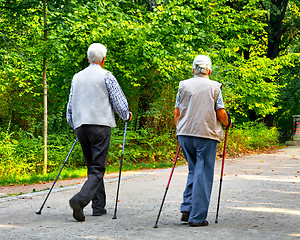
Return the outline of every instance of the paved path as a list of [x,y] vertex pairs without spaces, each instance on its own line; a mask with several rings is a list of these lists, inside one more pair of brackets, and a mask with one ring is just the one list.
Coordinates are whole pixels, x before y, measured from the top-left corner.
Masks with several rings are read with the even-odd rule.
[[215,179],[208,219],[210,224],[208,227],[192,228],[180,221],[179,209],[185,184],[187,172],[187,166],[176,167],[168,192],[157,229],[153,228],[170,173],[170,169],[162,170],[151,170],[124,174],[125,178],[121,182],[117,219],[112,220],[116,192],[117,182],[115,178],[107,179],[105,184],[107,192],[107,215],[100,217],[91,217],[91,206],[85,208],[86,222],[76,222],[72,217],[72,212],[68,205],[68,200],[79,190],[80,184],[71,187],[61,188],[56,192],[52,192],[40,216],[36,214],[45,198],[47,192],[24,195],[17,197],[0,198],[0,239],[101,239],[105,240],[126,239],[169,239],[279,239],[300,239],[300,147],[290,147],[273,154],[252,155],[236,159],[227,159],[225,166],[225,175],[223,179],[222,193],[218,224],[214,223],[215,219],[220,173],[220,160],[216,164]]

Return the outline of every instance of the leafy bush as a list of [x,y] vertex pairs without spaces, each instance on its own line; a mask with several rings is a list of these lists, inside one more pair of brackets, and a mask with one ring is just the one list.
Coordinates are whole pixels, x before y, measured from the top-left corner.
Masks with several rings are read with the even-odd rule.
[[[36,137],[32,134],[21,130],[10,133],[6,130],[1,129],[0,138],[0,184],[10,181],[13,182],[18,183],[20,179],[29,179],[36,175],[40,175],[43,170],[43,139],[40,137]],[[48,135],[48,172],[52,172],[60,168],[68,153],[73,143],[71,141],[66,135]],[[67,162],[66,167],[74,170],[80,165],[77,159],[81,159],[81,150],[79,146],[76,146],[73,151],[69,161]]]
[[[127,131],[126,141],[124,151],[124,164],[129,164],[137,168],[141,168],[146,166],[157,167],[169,166],[173,161],[176,150],[177,143],[175,137],[170,133],[159,134],[155,134],[152,130],[148,129],[142,129],[137,131],[131,130]],[[108,155],[108,165],[113,166],[118,165],[122,150],[123,136],[123,130],[119,129],[113,129],[112,134],[110,148]]]
[[[249,122],[233,128],[228,129],[227,147],[226,151],[229,156],[238,156],[245,153],[250,153],[254,151],[262,151],[271,149],[278,145],[278,139],[279,135],[277,129],[274,127],[270,128],[266,127],[263,123]],[[223,148],[223,145],[219,144],[219,151],[221,152]]]
[[[9,133],[7,130],[0,129],[0,185],[13,183],[14,184],[29,183],[43,181],[52,181],[58,173],[76,138],[75,134],[50,134],[48,137],[48,174],[43,176],[43,139],[21,130]],[[123,168],[124,171],[128,170],[146,168],[163,168],[172,166],[178,145],[174,131],[158,134],[150,129],[143,129],[135,131],[129,127],[127,131],[126,144],[124,151]],[[237,126],[229,130],[227,144],[227,154],[230,156],[239,156],[240,154],[270,149],[277,145],[278,141],[278,134],[276,128],[269,129],[261,123],[246,123],[240,126]],[[107,172],[115,172],[119,170],[119,166],[122,149],[124,129],[114,128],[112,132],[110,147],[107,159]],[[81,144],[77,143],[60,177],[62,179],[86,176],[86,171],[80,145]],[[223,144],[218,144],[218,155],[221,155],[223,150]],[[181,153],[178,160],[178,164],[186,163]]]

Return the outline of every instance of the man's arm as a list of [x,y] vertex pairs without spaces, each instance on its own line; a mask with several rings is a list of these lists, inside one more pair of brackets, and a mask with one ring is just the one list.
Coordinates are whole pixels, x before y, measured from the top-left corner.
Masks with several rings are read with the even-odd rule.
[[229,128],[231,125],[231,123],[229,127],[228,116],[224,108],[221,108],[217,110],[217,118],[224,124],[226,128]]
[[175,127],[177,128],[177,122],[180,115],[179,107],[180,101],[181,99],[179,89],[176,97],[175,105],[174,116]]
[[72,119],[72,103],[73,91],[73,87],[71,83],[70,95],[69,93],[69,99],[68,101],[66,113],[67,122],[74,130],[74,127]]
[[180,113],[179,108],[175,107],[174,113],[174,117],[175,127],[177,127],[177,122],[180,115]]
[[105,75],[105,83],[107,90],[109,94],[110,103],[111,103],[113,109],[119,116],[121,118],[125,121],[130,121],[132,117],[132,113],[129,110],[128,103],[126,98],[116,78],[109,72]]
[[[216,106],[215,105],[216,109],[217,115],[218,120],[222,122],[225,126],[227,128],[229,128],[231,125],[232,124],[228,122],[228,117],[226,112],[224,108],[224,104],[222,96],[222,93],[220,89],[217,97]],[[231,124],[230,125],[230,126],[227,125]]]

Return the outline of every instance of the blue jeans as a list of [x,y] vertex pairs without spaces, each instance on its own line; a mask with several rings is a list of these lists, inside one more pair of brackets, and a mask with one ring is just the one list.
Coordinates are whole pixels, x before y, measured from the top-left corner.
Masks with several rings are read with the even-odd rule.
[[181,205],[181,212],[185,211],[190,212],[189,220],[187,221],[194,223],[199,224],[203,222],[207,217],[211,193],[213,182],[214,170],[214,166],[217,149],[217,141],[209,139],[197,137],[187,136],[178,136],[178,140],[182,148],[183,153],[188,163],[189,174],[188,174],[186,188],[183,195],[183,202]]

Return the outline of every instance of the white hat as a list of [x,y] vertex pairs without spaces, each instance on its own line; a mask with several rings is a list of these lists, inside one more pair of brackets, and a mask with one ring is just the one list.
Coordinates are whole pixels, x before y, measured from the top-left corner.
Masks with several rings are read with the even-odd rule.
[[197,66],[204,69],[208,69],[211,70],[211,60],[208,56],[204,55],[200,55],[196,56],[193,62],[193,69],[196,69]]

